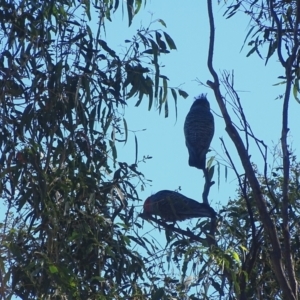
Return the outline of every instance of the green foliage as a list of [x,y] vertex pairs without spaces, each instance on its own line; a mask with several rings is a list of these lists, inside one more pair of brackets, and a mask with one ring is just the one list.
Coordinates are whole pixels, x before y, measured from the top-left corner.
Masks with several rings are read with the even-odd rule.
[[[204,241],[200,244],[198,240],[199,235],[207,232],[211,224],[205,220],[199,220],[196,225],[188,227],[184,235],[178,234],[175,229],[165,228],[167,244],[161,251],[160,258],[168,264],[160,269],[165,278],[163,284],[166,294],[177,299],[219,299],[223,297],[227,299],[278,299],[283,299],[282,291],[279,286],[271,262],[270,257],[273,253],[259,214],[253,195],[246,178],[244,177],[235,197],[225,206],[220,209],[217,230],[215,234],[216,244],[210,247]],[[285,248],[282,226],[282,205],[281,196],[283,185],[283,169],[279,166],[273,169],[268,178],[257,172],[263,195],[276,226],[281,248]],[[297,279],[300,272],[299,265],[300,254],[298,233],[300,229],[298,223],[300,209],[299,196],[300,165],[293,156],[291,162],[289,221],[291,246]],[[158,249],[154,248],[151,257],[155,257]],[[180,278],[175,276],[166,270],[180,274]],[[197,234],[196,238],[189,233]]]
[[[270,258],[272,251],[247,177],[241,175],[236,197],[220,210],[214,238],[209,233],[213,222],[203,219],[188,224],[185,231],[171,224],[165,226],[166,245],[160,245],[151,233],[140,233],[144,223],[138,218],[134,207],[140,205],[138,191],[146,186],[147,180],[139,170],[138,139],[135,135],[135,158],[133,162],[118,161],[119,144],[128,142],[129,130],[124,112],[128,101],[136,98],[136,106],[148,99],[148,109],[156,108],[168,118],[170,90],[175,106],[176,117],[178,95],[186,99],[188,95],[185,91],[169,86],[169,78],[161,73],[160,58],[177,47],[167,32],[153,26],[167,26],[161,19],[146,28],[140,28],[134,36],[125,40],[126,52],[121,57],[104,39],[105,23],[120,6],[127,11],[128,24],[132,26],[134,17],[142,7],[142,0],[121,2],[117,0],[89,1],[35,1],[0,2],[1,29],[0,84],[1,117],[0,148],[0,184],[1,198],[7,209],[7,217],[0,225],[2,243],[0,260],[1,296],[7,299],[17,296],[22,299],[202,299],[283,299]],[[289,53],[293,48],[289,42],[293,38],[289,31],[294,29],[296,1],[276,2],[274,9],[280,22],[269,24],[270,15],[266,5],[258,5],[256,1],[251,2],[248,13],[256,23],[249,30],[245,42],[250,38],[248,56],[256,52],[260,55],[262,45],[268,44],[266,62],[278,51],[281,40]],[[286,245],[282,225],[282,190],[285,182],[280,163],[268,176],[256,172],[264,199],[277,230],[280,246],[284,250]],[[289,204],[288,209],[291,251],[295,264],[296,279],[299,279],[299,172],[300,166],[295,157],[290,157]],[[298,60],[293,67],[293,94],[298,101],[299,81]],[[239,1],[228,7],[227,16],[231,17],[247,3]],[[208,180],[212,181],[215,171],[214,156],[208,163]],[[91,22],[97,13],[98,28]],[[216,170],[220,178],[220,164]],[[283,76],[284,83],[291,79]],[[163,229],[159,224],[155,231]]]
[[[222,224],[219,229],[220,237],[218,244],[226,245],[226,249],[233,249],[237,268],[236,272],[236,278],[229,277],[229,286],[236,287],[240,287],[244,290],[242,295],[248,299],[258,299],[262,294],[265,299],[282,299],[282,292],[279,287],[271,264],[270,257],[272,250],[264,232],[257,208],[252,196],[250,189],[246,185],[239,189],[237,198],[229,202],[227,207],[221,210],[223,216],[222,220]],[[273,170],[270,177],[266,178],[261,174],[257,174],[261,185],[263,194],[271,215],[276,227],[281,246],[284,250],[284,240],[282,228],[282,204],[281,197],[283,182],[283,175],[282,168],[279,166]],[[290,192],[289,221],[291,245],[293,255],[295,262],[295,273],[299,274],[300,271],[298,262],[300,258],[298,249],[299,243],[298,233],[300,228],[298,222],[300,208],[299,203],[299,168],[300,166],[295,157],[292,158],[290,185]],[[235,289],[235,294],[240,295],[239,289]]]
[[[141,28],[133,38],[126,40],[127,52],[120,57],[101,36],[105,26],[105,19],[110,20],[110,15],[119,8],[119,1],[56,1],[42,1],[38,3],[25,0],[12,3],[2,1],[0,5],[1,23],[0,91],[1,111],[0,163],[1,167],[1,196],[7,208],[8,218],[2,229],[2,252],[1,273],[5,275],[2,282],[6,285],[5,297],[18,296],[23,299],[40,299],[48,297],[52,299],[146,299],[147,290],[137,283],[146,280],[146,262],[139,252],[132,250],[132,241],[146,249],[145,241],[129,234],[132,226],[142,226],[136,222],[134,206],[139,204],[137,188],[143,188],[147,183],[142,173],[138,171],[138,145],[136,137],[135,161],[130,163],[118,161],[118,145],[128,140],[128,128],[124,113],[127,101],[134,96],[138,98],[137,107],[146,96],[149,102],[149,111],[156,104],[159,109],[163,106],[168,117],[168,78],[160,73],[159,57],[176,48],[174,41],[167,33],[159,29]],[[142,6],[141,0],[127,2],[129,25]],[[97,14],[100,19],[98,29],[90,22]],[[172,87],[172,93],[177,110],[177,93],[183,93]],[[152,293],[159,295],[161,290],[152,289]]]
[[[282,64],[288,63],[288,59],[293,56],[298,52],[299,40],[299,3],[297,0],[283,1],[264,1],[260,2],[255,0],[240,1],[234,1],[228,5],[224,14],[229,19],[241,10],[251,17],[249,30],[244,41],[243,48],[248,40],[247,45],[251,47],[246,56],[248,57],[254,53],[258,54],[260,58],[265,59],[265,64],[267,64],[269,60],[274,54],[278,54],[278,58]],[[300,102],[298,98],[299,88],[299,52],[295,57],[295,61],[292,66],[293,93],[295,99]],[[287,80],[287,74],[284,74],[283,78]],[[265,55],[261,55],[261,51],[266,52]]]

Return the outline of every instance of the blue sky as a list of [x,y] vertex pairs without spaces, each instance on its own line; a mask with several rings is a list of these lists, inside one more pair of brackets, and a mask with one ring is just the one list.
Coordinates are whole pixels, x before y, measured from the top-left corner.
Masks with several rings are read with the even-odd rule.
[[[161,57],[160,60],[166,67],[160,72],[169,77],[169,87],[180,87],[190,95],[187,99],[178,98],[178,117],[176,122],[173,99],[170,93],[169,102],[170,116],[166,119],[153,108],[149,113],[147,109],[148,104],[146,97],[138,108],[134,106],[136,101],[132,99],[128,101],[125,117],[127,121],[129,130],[137,131],[139,146],[139,160],[145,155],[154,157],[145,164],[140,163],[139,168],[152,183],[144,191],[139,193],[140,197],[144,200],[150,195],[160,190],[167,189],[174,190],[181,186],[181,193],[196,200],[200,200],[204,184],[203,172],[188,166],[188,154],[185,144],[183,132],[183,123],[195,96],[206,92],[212,109],[215,113],[215,134],[211,146],[213,155],[222,163],[225,156],[219,137],[224,139],[232,157],[242,173],[237,153],[227,135],[224,122],[220,115],[219,108],[211,90],[199,84],[196,79],[205,82],[211,78],[206,65],[208,48],[209,29],[206,5],[206,1],[182,0],[148,0],[146,8],[140,10],[129,29],[126,11],[122,20],[121,8],[112,17],[112,22],[106,21],[106,27],[107,35],[100,38],[107,40],[108,45],[120,54],[124,52],[124,39],[130,39],[141,25],[147,26],[151,20],[163,19],[168,26],[164,29],[159,23],[153,24],[152,29],[160,28],[166,31],[175,41],[177,49],[169,54]],[[240,13],[227,21],[223,16],[224,10],[221,5],[215,5],[216,41],[214,55],[214,66],[217,71],[228,70],[234,70],[235,78],[235,87],[239,91],[246,116],[255,134],[269,146],[270,150],[279,143],[281,128],[281,115],[282,101],[276,99],[283,90],[283,86],[272,86],[280,81],[277,77],[283,75],[283,70],[274,57],[270,59],[268,65],[255,54],[246,59],[246,55],[250,49],[246,46],[240,51],[249,28],[249,21],[246,15]],[[234,198],[237,185],[237,181],[233,172],[229,170],[225,181],[225,168],[221,166],[220,181],[220,186],[215,185],[210,189],[209,199],[211,206],[218,210],[218,203],[225,205],[230,197]],[[299,143],[297,133],[299,104],[291,97],[290,108],[290,133],[296,155],[299,151]],[[134,134],[129,134],[129,140],[125,146],[118,145],[118,160],[133,163],[135,158]],[[258,168],[262,170],[261,160],[257,148],[253,145],[251,152],[253,162],[258,164]],[[136,204],[136,212],[142,212],[142,202]],[[151,230],[151,224],[145,224],[147,230]],[[159,240],[164,244],[164,236]],[[217,172],[213,180],[217,181]],[[270,164],[273,157],[270,155]],[[3,212],[0,217],[4,218]]]
[[[225,130],[225,125],[211,90],[199,84],[196,79],[205,82],[211,77],[206,66],[208,46],[209,30],[207,13],[205,1],[186,1],[184,6],[180,0],[167,1],[148,1],[146,8],[135,17],[129,31],[125,27],[127,20],[127,16],[120,22],[120,12],[113,16],[113,22],[106,24],[108,44],[120,53],[124,51],[124,40],[131,37],[130,32],[134,34],[141,23],[146,27],[151,20],[162,19],[167,23],[167,31],[175,41],[178,49],[160,58],[165,66],[162,73],[170,79],[169,86],[175,87],[179,86],[189,94],[188,99],[178,98],[178,118],[176,123],[172,96],[169,97],[170,116],[166,119],[155,110],[147,112],[147,98],[138,108],[134,107],[136,100],[129,100],[126,115],[129,129],[134,130],[147,129],[137,134],[139,143],[139,157],[150,155],[153,159],[139,166],[148,179],[152,179],[152,185],[139,195],[144,199],[149,195],[163,189],[175,189],[181,185],[183,195],[199,200],[202,192],[204,181],[201,171],[187,166],[188,155],[184,140],[183,129],[184,120],[195,96],[206,92],[212,109],[215,113],[215,134],[211,146],[213,150],[211,154],[216,156],[222,164],[224,155],[219,137],[224,139],[235,163],[239,166],[239,159]],[[243,13],[227,20],[223,17],[224,9],[216,4],[215,9],[216,37],[214,66],[217,71],[228,70],[234,70],[235,78],[235,87],[239,91],[247,118],[258,138],[263,140],[271,149],[279,142],[281,127],[281,100],[275,100],[278,95],[283,92],[283,86],[272,86],[280,81],[277,77],[283,74],[283,70],[274,57],[270,59],[268,65],[255,54],[246,59],[246,55],[250,49],[246,46],[240,51],[246,35],[250,29],[247,17]],[[234,197],[237,184],[234,173],[228,170],[227,182],[225,178],[225,168],[221,167],[220,188],[216,185],[211,188],[209,199],[214,208],[218,202],[225,204],[230,196]],[[119,147],[118,158],[125,161],[134,161],[134,136],[129,134],[129,140],[125,147]],[[295,100],[291,98],[291,119],[294,129],[297,124],[297,111],[298,105]],[[251,152],[253,162],[260,165],[262,161],[254,145]],[[158,23],[152,28],[161,28]]]
[[[167,31],[175,41],[177,49],[169,54],[160,58],[165,67],[162,73],[170,79],[169,86],[175,87],[179,86],[189,94],[188,99],[178,98],[178,118],[176,123],[172,97],[169,97],[170,116],[166,119],[155,110],[147,111],[147,100],[145,99],[140,107],[134,107],[136,100],[129,100],[126,115],[128,126],[131,130],[142,130],[137,135],[139,143],[139,156],[148,155],[154,157],[145,164],[140,164],[139,169],[153,182],[144,191],[139,193],[143,201],[150,195],[164,189],[174,190],[180,186],[182,194],[200,201],[204,183],[202,172],[188,166],[188,154],[185,144],[183,130],[184,121],[195,96],[206,92],[212,109],[215,113],[215,134],[211,146],[212,150],[211,155],[215,155],[219,162],[223,163],[225,155],[219,138],[223,138],[234,162],[240,174],[244,173],[237,153],[225,130],[225,125],[220,113],[217,103],[210,89],[199,85],[197,78],[204,83],[211,78],[207,68],[207,60],[209,29],[206,5],[206,1],[185,1],[171,0],[148,2],[147,8],[136,16],[129,31],[125,29],[127,18],[123,20],[123,30],[119,31],[120,21],[119,15],[113,16],[113,23],[107,23],[107,36],[108,42],[117,52],[122,53],[124,45],[123,40],[131,38],[130,32],[134,33],[141,23],[145,26],[152,20],[163,18],[167,25]],[[214,55],[214,64],[216,71],[234,70],[235,78],[235,88],[239,93],[247,119],[257,137],[265,142],[268,146],[268,161],[270,166],[274,165],[273,153],[276,146],[280,149],[281,120],[282,100],[274,100],[284,92],[284,85],[273,86],[280,81],[277,76],[282,76],[284,71],[274,55],[265,67],[265,61],[261,59],[255,54],[247,58],[246,56],[250,49],[247,45],[241,50],[245,38],[249,30],[249,20],[245,14],[239,14],[228,20],[223,17],[224,9],[220,6],[215,5],[216,40]],[[212,207],[218,212],[220,205],[226,205],[229,199],[236,197],[237,182],[235,174],[229,168],[226,181],[225,176],[225,167],[221,167],[220,178],[220,187],[216,184],[212,187],[208,198]],[[293,148],[296,154],[299,152],[299,141],[297,137],[299,104],[291,97],[290,106],[290,138],[293,142]],[[118,159],[134,163],[134,136],[130,135],[126,146],[118,148]],[[166,243],[164,233],[159,231],[151,224],[145,222],[143,233],[152,236],[161,244],[162,249]],[[263,161],[256,146],[252,143],[250,151],[252,160],[257,166],[259,170],[263,172]],[[143,202],[136,204],[136,213],[141,212]],[[185,221],[179,225],[185,229],[189,223]],[[218,181],[216,171],[214,181]],[[264,56],[268,51],[261,51]],[[235,120],[234,114],[229,110]]]

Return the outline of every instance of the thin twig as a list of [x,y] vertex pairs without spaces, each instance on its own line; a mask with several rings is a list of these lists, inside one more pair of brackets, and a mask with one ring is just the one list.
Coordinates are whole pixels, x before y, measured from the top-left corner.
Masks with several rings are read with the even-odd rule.
[[223,139],[221,137],[220,139],[222,144],[224,148],[226,156],[227,156],[234,171],[236,175],[237,179],[239,183],[240,188],[246,201],[247,208],[250,219],[252,230],[252,235],[253,239],[255,239],[256,233],[255,221],[253,215],[252,209],[251,206],[247,193],[245,189],[245,184],[246,183],[242,184],[241,180],[234,163],[228,151]]

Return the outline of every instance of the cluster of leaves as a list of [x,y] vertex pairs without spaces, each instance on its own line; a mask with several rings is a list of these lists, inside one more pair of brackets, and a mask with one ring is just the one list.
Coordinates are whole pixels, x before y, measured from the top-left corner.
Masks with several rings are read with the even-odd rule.
[[[230,299],[283,299],[283,293],[271,263],[273,254],[268,234],[261,218],[255,194],[247,176],[243,174],[237,197],[221,210],[214,244],[208,243],[209,222],[202,220],[186,230],[170,225],[164,225],[167,241],[166,247],[160,247],[157,241],[137,232],[142,225],[135,217],[135,206],[138,202],[137,186],[143,188],[147,181],[138,169],[138,155],[131,163],[118,161],[117,144],[127,142],[128,134],[125,112],[127,99],[137,98],[136,107],[147,97],[149,110],[154,107],[169,116],[168,95],[173,97],[177,115],[177,96],[188,97],[183,90],[168,87],[168,77],[161,74],[160,57],[176,47],[171,37],[164,31],[141,28],[134,37],[125,41],[127,49],[124,55],[118,55],[102,37],[105,22],[120,5],[119,0],[87,1],[4,1],[0,3],[1,29],[0,80],[1,122],[0,141],[0,184],[1,198],[7,209],[7,218],[1,226],[1,259],[0,264],[1,296],[8,299],[15,295],[25,299],[173,299],[220,299],[223,295]],[[294,96],[298,90],[298,39],[299,1],[267,1],[259,5],[255,1],[235,1],[226,12],[229,18],[243,7],[254,23],[245,39],[251,38],[248,56],[255,52],[260,55],[260,46],[269,43],[266,62],[276,51],[286,71],[285,80],[294,83]],[[286,175],[279,166],[268,178],[256,173],[263,198],[276,229],[281,251],[285,250],[287,241],[283,228],[282,191],[285,187]],[[290,234],[289,250],[292,255],[297,279],[299,272],[299,201],[299,164],[290,156],[288,213]],[[142,0],[128,0],[125,4],[130,25],[141,7]],[[97,13],[99,26],[90,25]],[[281,50],[282,43],[287,51],[284,59]],[[219,85],[208,84],[215,90]],[[166,26],[162,20],[158,20],[161,26]],[[246,130],[247,138],[252,134]]]
[[[250,28],[245,38],[244,46],[248,40],[248,44],[251,48],[247,54],[247,57],[254,53],[258,54],[260,58],[265,59],[265,64],[267,64],[270,58],[276,53],[280,61],[285,68],[288,67],[290,75],[286,73],[278,78],[284,80],[277,84],[285,84],[291,80],[293,84],[293,94],[295,99],[300,103],[298,95],[300,91],[299,85],[300,73],[299,65],[300,63],[299,46],[300,2],[296,0],[286,1],[265,1],[259,2],[255,0],[253,1],[236,1],[231,5],[228,6],[225,14],[229,19],[241,10],[250,17]],[[264,55],[261,54],[262,49],[267,49],[267,53]]]
[[[285,89],[282,113],[281,151],[278,166],[272,170],[268,165],[267,154],[268,148],[263,141],[254,135],[244,113],[238,94],[227,80],[220,80],[213,66],[214,40],[214,19],[212,11],[212,1],[208,0],[208,11],[211,28],[208,61],[208,67],[213,77],[213,81],[207,81],[208,86],[213,90],[226,124],[226,129],[239,154],[243,169],[242,174],[238,173],[235,161],[224,147],[226,154],[236,174],[239,185],[237,196],[220,210],[220,218],[215,237],[215,244],[208,247],[200,237],[210,223],[200,220],[197,225],[184,230],[160,224],[166,229],[167,245],[163,250],[167,267],[161,278],[165,278],[161,292],[161,297],[174,297],[182,299],[243,299],[298,299],[299,287],[299,210],[299,170],[300,166],[295,157],[291,155],[288,136],[288,114],[290,91],[293,90],[296,99],[298,91],[299,57],[299,34],[300,6],[299,1],[259,1],[234,1],[225,14],[230,17],[243,8],[253,23],[245,42],[249,37],[253,39],[249,44],[253,47],[248,54],[248,56],[256,51],[260,56],[260,46],[269,45],[266,61],[275,53],[283,68]],[[264,170],[259,170],[251,161],[250,140],[254,142],[260,151],[264,162]],[[236,126],[229,115],[227,102],[229,97],[235,99],[238,104],[234,112],[238,117],[242,127]],[[174,267],[180,275],[180,279],[172,276]],[[220,83],[224,86],[227,93],[221,94]],[[167,275],[166,269],[173,270]]]
[[[184,231],[168,225],[160,224],[166,231],[167,245],[162,249],[157,249],[153,252],[152,257],[160,253],[161,259],[164,264],[163,272],[161,276],[162,286],[158,291],[161,297],[173,297],[177,299],[219,299],[223,297],[230,299],[283,299],[283,295],[275,276],[270,258],[274,253],[264,229],[249,183],[244,178],[235,198],[220,209],[217,231],[215,235],[216,244],[208,248],[207,239],[201,239],[199,235],[209,231],[210,223],[205,220],[198,221],[196,225],[190,226]],[[283,185],[283,171],[281,167],[276,167],[267,178],[262,174],[257,173],[264,197],[277,230],[280,245],[284,249],[284,238],[282,228],[282,204],[281,197]],[[300,272],[299,264],[300,256],[299,248],[300,244],[299,238],[300,196],[299,188],[300,176],[300,164],[294,155],[291,163],[289,221],[291,246],[297,277]],[[180,280],[176,275],[175,269],[180,276]]]
[[[124,114],[127,100],[138,95],[138,106],[146,95],[149,100],[149,109],[154,106],[152,101],[157,98],[157,107],[168,115],[168,79],[160,73],[159,56],[177,48],[170,36],[161,30],[140,29],[132,39],[127,41],[128,50],[121,58],[100,36],[106,20],[119,5],[119,1],[98,1],[94,4],[89,1],[24,1],[2,1],[0,9],[1,20],[0,79],[1,122],[0,143],[1,151],[0,163],[1,177],[0,187],[2,204],[7,206],[7,219],[2,227],[1,266],[2,296],[9,297],[16,295],[23,299],[51,298],[60,299],[116,299],[143,298],[148,292],[137,285],[138,280],[143,281],[145,268],[141,254],[131,250],[131,241],[137,239],[127,233],[133,225],[140,226],[134,219],[134,206],[138,203],[137,184],[144,186],[147,182],[138,169],[138,157],[131,163],[117,161],[117,144],[127,140],[128,130]],[[126,3],[130,25],[134,15],[140,8],[142,1],[132,1]],[[183,91],[172,87],[171,92],[176,104],[178,91],[183,98],[188,95]],[[99,28],[95,29],[95,16],[99,21]],[[90,20],[94,21],[92,30],[90,26]]]
[[[283,41],[285,47],[290,50],[293,45],[292,43],[295,34],[298,34],[299,28],[295,27],[296,21],[297,23],[299,5],[296,0],[286,1],[264,1],[260,2],[256,0],[251,1],[234,1],[230,6],[229,4],[224,14],[227,18],[231,18],[237,13],[242,11],[248,15],[251,21],[249,30],[246,36],[244,44],[249,38],[248,46],[252,46],[247,55],[248,56],[254,53],[258,54],[260,58],[264,58],[261,54],[261,49],[263,45],[267,44],[268,48],[265,58],[267,63],[270,58],[276,51]],[[278,19],[278,23],[274,19]]]
[[[242,188],[238,190],[238,194],[235,200],[229,202],[227,207],[222,210],[223,219],[219,230],[220,236],[219,245],[226,245],[226,250],[230,249],[234,254],[230,259],[226,259],[224,263],[224,270],[223,274],[226,273],[226,268],[231,269],[234,261],[236,266],[235,275],[226,276],[228,281],[229,293],[245,299],[282,299],[283,295],[274,273],[270,258],[274,253],[270,246],[270,242],[266,234],[263,226],[249,185],[245,184]],[[271,173],[269,178],[265,178],[263,174],[257,174],[261,185],[263,196],[269,209],[271,217],[275,224],[281,248],[285,248],[283,231],[282,230],[282,203],[281,199],[284,175],[281,167],[277,167]],[[290,240],[296,274],[300,273],[299,264],[299,222],[300,204],[299,181],[300,177],[299,170],[300,164],[296,161],[296,157],[292,157],[290,184],[290,195],[289,218]]]
[[[235,252],[237,257],[242,257],[240,272],[235,272],[235,277],[224,268],[224,277],[227,281],[228,292],[231,298],[235,296],[241,299],[261,298],[268,299],[298,299],[299,288],[298,251],[294,251],[298,244],[296,223],[299,208],[297,203],[298,193],[291,182],[298,186],[298,171],[299,166],[291,155],[289,134],[289,104],[291,91],[298,102],[299,84],[299,37],[300,5],[299,1],[244,1],[233,1],[224,14],[229,18],[242,9],[250,18],[251,27],[246,37],[245,42],[250,38],[249,44],[252,48],[247,56],[255,52],[259,54],[264,45],[269,45],[266,57],[266,64],[272,55],[276,55],[282,67],[283,73],[284,94],[280,96],[283,100],[282,113],[282,127],[280,139],[281,151],[279,167],[273,174],[274,179],[266,176],[269,169],[267,157],[267,147],[262,140],[254,136],[241,106],[238,110],[243,129],[233,124],[220,89],[220,79],[213,66],[214,34],[214,20],[211,1],[209,0],[208,7],[211,35],[208,64],[209,69],[213,77],[213,81],[206,81],[213,90],[226,124],[226,129],[238,152],[245,174],[239,175],[230,154],[226,153],[237,176],[241,191],[239,198],[229,208],[230,223],[232,227],[227,236],[229,241],[233,240],[233,244],[239,240],[238,245],[241,245],[241,250]],[[250,159],[249,144],[250,138],[254,141],[260,151],[264,161],[264,167],[263,176],[256,170]],[[225,79],[224,90],[232,92],[230,96],[240,103],[238,93],[234,90],[233,85],[228,89],[228,81]],[[238,235],[238,239],[233,238],[236,231]],[[245,136],[244,142],[241,135]]]

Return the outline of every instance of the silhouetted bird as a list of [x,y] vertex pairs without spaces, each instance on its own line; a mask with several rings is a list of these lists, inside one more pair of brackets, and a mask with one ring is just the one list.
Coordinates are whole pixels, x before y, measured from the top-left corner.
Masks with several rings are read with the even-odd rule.
[[186,117],[184,125],[184,131],[186,143],[188,149],[189,155],[189,165],[196,168],[204,170],[206,165],[206,153],[207,153],[212,139],[214,134],[214,119],[212,114],[210,111],[210,106],[206,96],[202,94],[195,101],[192,105],[189,112]]
[[207,217],[214,218],[216,214],[213,208],[211,208],[208,204],[200,203],[181,194],[177,192],[166,190],[162,190],[151,196],[146,199],[144,203],[144,209],[143,216],[152,215],[156,215],[161,217],[165,221],[181,221],[186,219],[203,217]]

